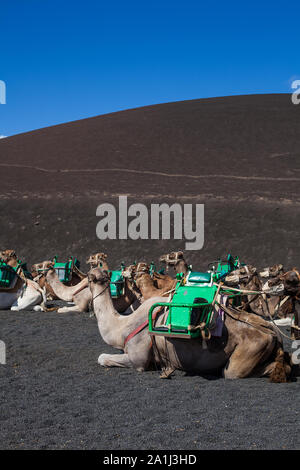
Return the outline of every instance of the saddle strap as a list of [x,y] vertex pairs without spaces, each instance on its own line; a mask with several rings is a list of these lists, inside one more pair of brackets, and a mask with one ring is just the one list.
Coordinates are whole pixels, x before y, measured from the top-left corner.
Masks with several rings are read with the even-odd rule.
[[253,327],[266,334],[270,334],[273,336],[277,336],[276,332],[270,327],[270,325],[261,318],[254,319],[252,315],[242,311],[237,311],[224,305],[221,305],[217,302],[216,302],[219,307],[228,315],[235,320],[245,323]]
[[[126,338],[124,342],[124,350],[125,348],[125,347],[128,342],[129,341],[141,331],[146,328],[149,324],[149,320],[147,320],[144,322],[131,332]],[[164,308],[165,307],[161,307],[161,308],[154,313],[153,312],[152,318],[154,322],[157,316]]]

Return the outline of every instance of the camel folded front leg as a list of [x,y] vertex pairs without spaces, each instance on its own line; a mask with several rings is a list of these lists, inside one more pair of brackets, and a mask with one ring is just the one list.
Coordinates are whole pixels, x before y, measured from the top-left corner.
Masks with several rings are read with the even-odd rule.
[[121,367],[125,368],[125,367],[129,368],[133,366],[128,356],[128,354],[104,354],[106,353],[99,355],[98,362],[99,364],[104,367]]
[[86,310],[82,310],[78,305],[74,305],[72,306],[68,306],[62,307],[57,310],[58,313],[67,313],[71,312],[82,313]]

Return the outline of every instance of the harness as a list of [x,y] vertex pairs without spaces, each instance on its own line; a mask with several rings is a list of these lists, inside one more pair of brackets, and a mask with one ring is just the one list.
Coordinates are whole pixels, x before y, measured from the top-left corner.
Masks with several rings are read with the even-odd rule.
[[[124,342],[124,350],[126,345],[134,336],[135,336],[149,325],[149,319],[147,320],[141,324],[130,333],[126,338]],[[152,314],[152,321],[155,321],[159,313],[160,314],[164,309],[164,307],[161,307],[161,308]],[[151,345],[152,347],[152,344]]]

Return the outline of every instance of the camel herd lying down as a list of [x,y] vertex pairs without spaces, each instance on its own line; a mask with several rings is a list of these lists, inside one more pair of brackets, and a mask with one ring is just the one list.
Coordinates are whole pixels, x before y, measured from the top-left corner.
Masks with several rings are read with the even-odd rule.
[[[272,382],[286,382],[292,371],[300,367],[293,363],[292,356],[283,351],[281,334],[276,324],[290,324],[293,318],[292,330],[294,339],[300,338],[299,317],[297,309],[300,292],[300,275],[296,269],[286,272],[281,264],[259,271],[251,265],[242,266],[225,277],[224,283],[232,288],[243,289],[242,304],[238,310],[230,307],[225,309],[224,322],[222,332],[218,337],[190,339],[148,335],[148,313],[153,304],[171,299],[177,282],[176,274],[182,273],[182,278],[186,277],[190,270],[182,252],[174,252],[160,257],[160,262],[166,266],[168,274],[150,271],[150,266],[143,261],[123,268],[124,287],[122,296],[112,298],[110,290],[110,272],[106,255],[102,252],[91,255],[87,260],[90,270],[85,275],[76,267],[67,286],[59,280],[52,261],[45,261],[32,266],[32,280],[24,277],[20,269],[13,286],[9,288],[0,288],[0,309],[23,310],[32,309],[42,311],[56,310],[47,303],[58,298],[67,304],[57,309],[57,313],[93,311],[97,319],[99,331],[104,341],[119,350],[120,354],[100,354],[98,361],[102,367],[132,367],[140,372],[155,367],[160,368],[163,372],[161,377],[169,377],[177,369],[204,374],[220,374],[227,378],[240,378],[254,376],[269,376]],[[14,250],[6,250],[0,253],[0,258],[7,264],[13,267],[17,266],[18,259]],[[166,309],[157,307],[152,315],[156,325],[165,325],[167,313]]]

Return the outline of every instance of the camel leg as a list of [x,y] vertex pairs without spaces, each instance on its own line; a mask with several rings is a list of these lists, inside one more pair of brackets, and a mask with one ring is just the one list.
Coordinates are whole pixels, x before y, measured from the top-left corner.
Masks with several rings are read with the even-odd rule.
[[133,366],[128,356],[128,354],[104,354],[106,353],[99,355],[98,362],[99,364],[104,367],[125,367],[129,368]]
[[32,307],[36,306],[42,302],[42,294],[35,289],[29,286],[24,292],[23,295],[19,296],[18,298],[11,307],[12,312],[13,311],[17,311],[30,309]]
[[78,305],[74,305],[72,306],[68,306],[62,307],[57,310],[57,313],[68,313],[70,312],[83,313],[84,309],[83,311]]
[[259,344],[255,344],[255,342],[245,341],[237,345],[234,351],[230,357],[223,371],[224,378],[229,379],[235,379],[249,377],[257,366],[270,355],[274,347],[273,337],[264,335]]

